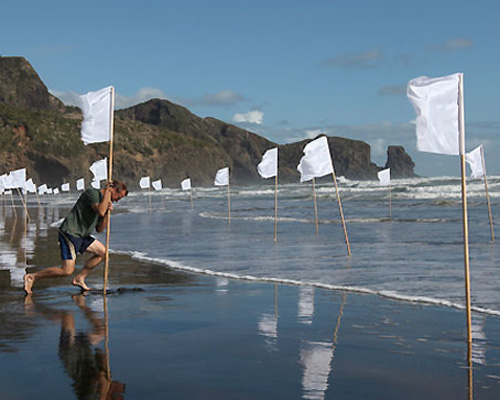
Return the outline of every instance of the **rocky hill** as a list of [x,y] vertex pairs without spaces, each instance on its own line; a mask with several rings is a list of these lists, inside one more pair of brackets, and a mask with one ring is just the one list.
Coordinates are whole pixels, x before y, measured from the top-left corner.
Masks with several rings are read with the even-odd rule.
[[[211,186],[217,169],[230,166],[232,184],[264,183],[255,170],[265,150],[278,145],[256,134],[213,118],[200,118],[187,109],[166,100],[155,99],[126,109],[115,111],[114,177],[125,180],[133,188],[137,188],[140,177],[148,175],[153,179],[161,178],[165,186],[178,187],[181,180],[190,176],[194,186]],[[81,111],[74,107],[66,107],[58,99],[51,95],[27,60],[21,57],[0,57],[0,174],[18,168],[27,167],[29,176],[37,182],[55,186],[67,181],[72,182],[81,177],[91,179],[88,168],[91,163],[106,156],[108,152],[108,144],[96,144],[84,146],[80,139]],[[352,179],[376,179],[376,172],[381,169],[371,162],[370,149],[368,143],[337,137],[328,137],[329,144],[337,175]],[[280,182],[298,182],[299,178],[296,168],[307,140],[280,146]],[[413,176],[413,162],[400,146],[388,151],[388,165],[398,171],[399,177]]]

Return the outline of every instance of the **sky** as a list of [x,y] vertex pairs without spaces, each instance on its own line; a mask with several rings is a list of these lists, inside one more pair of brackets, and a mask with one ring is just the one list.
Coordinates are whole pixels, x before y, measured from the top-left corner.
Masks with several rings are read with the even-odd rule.
[[281,144],[297,141],[323,134],[365,141],[371,146],[372,161],[381,166],[385,165],[387,145],[402,145],[416,163],[415,173],[425,176],[460,176],[459,157],[419,152],[416,148],[415,113],[405,94],[408,81],[419,76],[437,77],[460,72],[464,73],[466,140],[467,152],[483,143],[488,175],[500,175],[500,141],[496,139],[500,133],[500,31],[499,27],[500,4],[499,0],[421,0],[417,2],[400,0],[306,0],[255,0],[251,1],[223,0],[140,0],[58,1],[19,0],[0,4],[0,56],[25,56],[51,92],[67,104],[74,104],[76,96],[108,86],[116,87],[116,108],[124,108],[155,98],[164,98],[186,107],[200,117],[213,117],[236,125]]

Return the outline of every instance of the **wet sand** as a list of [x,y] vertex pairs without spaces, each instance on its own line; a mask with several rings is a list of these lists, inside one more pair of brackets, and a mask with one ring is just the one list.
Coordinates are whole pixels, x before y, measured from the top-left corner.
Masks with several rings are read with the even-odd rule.
[[[228,280],[182,273],[160,266],[144,264],[122,255],[111,255],[110,286],[114,291],[104,299],[99,292],[83,295],[71,283],[71,278],[37,282],[32,296],[26,297],[7,269],[0,270],[0,365],[0,399],[92,399],[106,392],[123,399],[363,399],[497,399],[500,395],[500,320],[495,317],[474,314],[475,340],[472,348],[473,368],[468,368],[464,311],[453,309],[394,301],[375,296],[292,286]],[[27,262],[30,271],[56,263],[59,258],[54,229],[49,229],[46,237],[37,238],[33,253]],[[88,279],[89,285],[98,286],[102,281],[102,268],[98,267]],[[4,235],[1,241],[11,240]]]

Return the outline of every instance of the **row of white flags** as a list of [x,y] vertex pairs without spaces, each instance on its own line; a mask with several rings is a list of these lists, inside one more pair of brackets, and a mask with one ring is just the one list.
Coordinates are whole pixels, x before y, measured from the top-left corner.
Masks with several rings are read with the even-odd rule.
[[[152,187],[157,191],[162,190],[162,187],[163,188],[161,179],[156,180],[151,182],[150,177],[142,177],[139,182],[139,185],[141,189],[148,189]],[[191,188],[191,180],[192,179],[188,178],[181,181],[181,186],[182,190],[190,190]]]

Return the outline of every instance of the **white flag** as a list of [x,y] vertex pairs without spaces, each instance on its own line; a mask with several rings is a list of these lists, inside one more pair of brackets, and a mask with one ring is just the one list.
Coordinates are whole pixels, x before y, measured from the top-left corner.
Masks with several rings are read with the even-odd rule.
[[109,142],[111,137],[111,120],[113,113],[112,106],[114,94],[114,87],[107,87],[95,92],[90,92],[85,95],[80,96],[80,107],[83,113],[83,120],[81,130],[81,137],[85,145],[92,143]]
[[70,190],[70,184],[68,183],[64,183],[66,184],[62,184],[61,187],[61,191],[65,192],[69,192]]
[[89,170],[93,173],[94,177],[94,181],[98,182],[102,180],[107,180],[108,175],[107,164],[107,158],[102,159],[104,160],[100,160],[95,162],[90,166]]
[[100,181],[94,180],[91,181],[91,186],[96,189],[100,189]]
[[28,193],[36,193],[36,186],[33,182],[32,178],[31,178],[27,180],[25,184],[25,188]]
[[153,188],[158,191],[162,189],[162,183],[161,179],[154,181],[151,183]]
[[465,159],[469,165],[471,169],[471,178],[481,178],[485,175],[485,171],[483,169],[483,155],[482,157],[483,150],[483,146],[481,145],[475,149],[465,154]]
[[146,189],[150,187],[150,177],[142,177],[140,180],[139,184],[141,189]]
[[84,180],[84,178],[82,178],[76,181],[76,188],[78,191],[83,190],[84,190],[85,185]]
[[420,77],[413,79],[408,83],[407,90],[407,95],[415,110],[416,114],[416,124],[417,146],[418,150],[428,152],[442,154],[455,155],[459,155],[459,132],[458,119],[459,107],[458,103],[459,95],[459,73],[438,78]]
[[47,194],[54,194],[53,191],[53,189],[51,188],[47,188],[46,191]]
[[11,171],[9,175],[10,175],[11,180],[10,185],[11,183],[11,188],[23,188],[25,187],[26,179],[26,170],[27,169],[24,168],[13,171]]
[[10,175],[4,174],[0,177],[0,179],[2,184],[5,189],[12,189],[12,178]]
[[333,166],[330,154],[327,138],[325,135],[312,141],[305,146],[303,151],[304,155],[300,161],[299,166],[298,164],[297,169],[301,174],[301,182],[305,182],[313,179],[314,178],[319,178],[333,173]]
[[42,195],[48,192],[48,189],[46,184],[43,184],[38,187],[38,194],[41,195]]
[[391,180],[390,177],[390,168],[387,168],[387,169],[379,171],[378,173],[378,177],[381,185],[387,186],[390,185]]
[[53,187],[52,192],[54,195],[58,195],[59,194],[59,190],[58,188],[54,188]]
[[215,186],[222,186],[229,185],[229,169],[230,168],[227,167],[220,169],[217,171],[214,183]]
[[191,188],[191,182],[190,178],[184,179],[181,183],[182,190],[190,190]]
[[278,148],[274,148],[266,151],[262,157],[262,161],[258,164],[257,169],[262,178],[266,179],[277,176],[278,164]]

